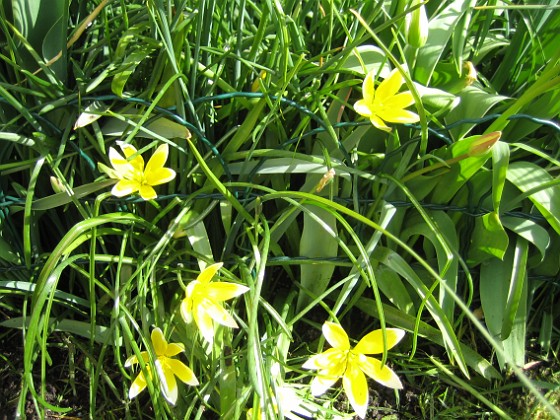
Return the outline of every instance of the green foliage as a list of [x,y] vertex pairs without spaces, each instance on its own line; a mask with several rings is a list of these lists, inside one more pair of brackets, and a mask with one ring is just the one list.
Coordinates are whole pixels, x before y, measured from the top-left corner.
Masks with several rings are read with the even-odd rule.
[[[10,397],[9,416],[23,417],[28,409],[43,418],[53,412],[112,418],[246,418],[249,408],[267,418],[296,415],[320,418],[350,418],[350,407],[333,392],[317,398],[310,395],[309,373],[300,367],[312,355],[324,350],[319,327],[327,320],[339,322],[355,341],[375,328],[397,327],[409,332],[401,344],[380,356],[399,375],[407,391],[418,394],[418,405],[408,407],[402,397],[390,403],[394,414],[519,418],[537,413],[558,419],[558,375],[539,376],[523,369],[532,360],[558,364],[560,208],[558,169],[560,70],[558,1],[535,3],[461,0],[437,2],[402,1],[364,2],[351,0],[317,1],[100,1],[86,2],[13,0],[0,3],[0,322],[8,333],[0,336],[0,352],[9,350],[5,342],[17,341],[23,353],[5,368],[20,376],[21,393]],[[207,345],[193,325],[183,321],[179,308],[189,282],[212,262],[224,262],[219,279],[248,286],[249,291],[226,304],[240,328],[217,328],[215,344]],[[165,142],[171,151],[166,165],[178,172],[174,181],[156,186],[158,198],[147,202],[136,196],[117,198],[108,193],[115,181],[98,168],[111,168],[108,150],[120,141],[133,144],[143,156]],[[149,333],[158,326],[169,341],[185,344],[185,355],[178,356],[192,368],[201,385],[191,388],[181,383],[178,404],[170,406],[161,393],[157,375],[147,381],[147,391],[130,401],[127,393],[137,372],[124,367],[128,357],[146,351],[154,358]],[[392,132],[378,130],[354,111],[365,75],[372,71],[380,82],[396,67],[403,70],[419,124],[391,124]],[[63,366],[66,388],[51,392],[56,364]],[[522,389],[527,407],[516,405],[512,389]],[[141,361],[141,369],[157,369],[154,360]]]

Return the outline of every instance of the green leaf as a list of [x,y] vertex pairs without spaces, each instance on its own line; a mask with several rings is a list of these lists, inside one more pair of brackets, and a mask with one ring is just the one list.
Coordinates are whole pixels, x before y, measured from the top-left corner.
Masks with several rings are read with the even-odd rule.
[[507,174],[507,179],[527,196],[556,232],[560,234],[560,188],[558,185],[559,180],[555,179],[543,168],[533,163],[526,161],[518,161],[510,164]]
[[531,243],[537,248],[541,255],[541,259],[545,258],[546,251],[552,239],[546,229],[545,229],[537,223],[529,219],[523,219],[515,217],[502,217],[502,225]]
[[492,148],[492,198],[494,211],[499,214],[499,209],[506,180],[508,166],[509,166],[510,149],[508,144],[504,142],[498,141]]
[[374,271],[379,289],[387,298],[395,306],[404,313],[411,315],[414,311],[414,304],[408,292],[399,275],[393,271],[385,267],[380,267]]
[[[447,125],[469,119],[477,119],[484,116],[495,105],[508,99],[507,97],[485,91],[478,87],[474,86],[468,86],[459,93],[460,103],[444,118]],[[464,123],[451,129],[451,135],[456,139],[460,139],[477,125],[474,123]]]
[[385,78],[391,73],[391,67],[386,55],[380,48],[372,45],[361,45],[352,50],[352,54],[342,63],[341,68],[364,75],[372,71],[380,77]]
[[112,80],[111,87],[112,92],[116,95],[122,97],[125,86],[128,80],[140,63],[150,55],[155,49],[144,44],[140,44],[141,46],[138,50],[134,51],[125,58],[121,64],[116,70],[116,74]]
[[509,238],[502,225],[499,217],[496,212],[491,212],[475,220],[475,228],[471,238],[471,245],[469,251],[469,263],[475,265],[494,257],[502,260],[508,247],[509,242]]
[[[300,248],[299,252],[301,256],[320,259],[322,258],[326,259],[336,257],[338,252],[337,231],[336,219],[332,212],[317,206],[304,206],[309,210],[304,212],[303,230],[301,235]],[[298,297],[297,307],[299,311],[313,300],[314,297],[318,296],[326,290],[334,272],[335,264],[323,262],[319,262],[316,264],[301,264],[301,283],[302,287],[310,292],[311,296],[305,293],[300,293]]]
[[418,50],[417,60],[414,69],[414,79],[423,84],[428,85],[436,65],[440,59],[446,48],[451,36],[464,13],[474,6],[476,2],[475,0],[456,0],[449,4],[436,16],[431,18],[429,25],[429,35],[426,44]]

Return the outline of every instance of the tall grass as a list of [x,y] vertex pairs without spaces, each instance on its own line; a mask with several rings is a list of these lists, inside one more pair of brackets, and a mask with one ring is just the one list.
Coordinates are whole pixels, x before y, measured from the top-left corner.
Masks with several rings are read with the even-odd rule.
[[[432,417],[440,415],[558,418],[558,375],[532,373],[527,362],[558,365],[558,321],[560,217],[558,166],[560,67],[557,1],[532,4],[461,0],[438,2],[279,1],[132,1],[58,2],[14,0],[0,4],[0,298],[4,343],[15,342],[21,355],[1,371],[21,371],[21,390],[6,410],[22,418],[29,409],[41,418],[52,412],[94,418],[238,418],[259,407],[264,419],[305,412],[319,418],[351,418],[352,408],[334,390],[317,399],[309,391],[310,373],[300,367],[306,359],[326,347],[319,328],[327,320],[337,320],[355,341],[374,328],[398,327],[407,331],[407,339],[382,359],[392,366],[415,399],[407,403],[402,394],[376,396],[393,402],[387,412]],[[240,329],[218,329],[216,345],[208,345],[178,311],[187,286],[209,263],[223,261],[220,280],[247,285],[251,290],[229,305]],[[108,150],[120,141],[132,144],[146,157],[162,142],[171,147],[167,164],[179,174],[172,182],[157,187],[157,200],[112,197],[112,182],[97,165],[109,165]],[[177,405],[170,405],[161,394],[157,377],[148,380],[147,391],[131,401],[127,394],[136,373],[123,365],[129,356],[151,350],[150,333],[157,325],[171,341],[185,344],[184,360],[198,377],[199,387],[181,385]],[[420,122],[394,126],[391,132],[380,131],[354,111],[366,72],[375,71],[381,81],[395,66],[403,71]],[[410,29],[406,17],[424,7],[428,21]],[[63,366],[54,398],[51,391],[56,364]],[[427,30],[427,39],[411,38]]]

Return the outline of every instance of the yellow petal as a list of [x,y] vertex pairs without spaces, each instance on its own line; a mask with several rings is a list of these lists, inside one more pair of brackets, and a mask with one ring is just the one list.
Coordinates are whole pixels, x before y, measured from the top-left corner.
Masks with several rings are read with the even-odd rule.
[[383,120],[376,115],[371,115],[370,118],[370,120],[375,127],[383,131],[391,132],[391,128],[386,125]]
[[193,308],[194,314],[194,320],[204,339],[211,344],[213,343],[214,333],[214,327],[212,319],[206,312],[205,308],[202,307],[202,305],[198,305]]
[[406,108],[414,104],[415,102],[411,92],[407,91],[395,95],[387,99],[383,104],[385,108],[396,108],[401,109]]
[[370,71],[366,76],[363,83],[362,88],[362,93],[364,101],[367,106],[372,106],[376,94],[375,91],[375,76],[374,71]]
[[131,399],[135,398],[137,395],[145,389],[147,385],[143,372],[140,372],[133,382],[129,391],[128,397]]
[[184,352],[184,345],[181,343],[169,343],[166,350],[165,355],[165,356],[170,357],[172,357],[180,353]]
[[359,114],[366,117],[370,117],[371,116],[373,112],[372,111],[371,105],[366,102],[366,101],[362,99],[363,100],[358,100],[354,105],[354,110]]
[[215,263],[209,266],[208,266],[198,275],[197,280],[202,283],[209,283],[223,265],[223,263],[219,262],[220,263]]
[[161,144],[156,150],[152,156],[149,160],[146,166],[145,172],[147,173],[155,171],[164,167],[166,161],[167,161],[169,149],[167,144]]
[[112,189],[111,194],[117,197],[122,197],[133,193],[139,190],[140,186],[138,182],[124,179],[122,179],[114,185]]
[[207,314],[216,322],[222,325],[233,328],[239,328],[236,322],[234,319],[221,305],[206,299],[204,299],[199,306]]
[[377,89],[375,100],[377,102],[385,102],[389,98],[395,95],[399,90],[404,81],[403,77],[397,68],[395,68],[386,79],[381,82]]
[[210,282],[205,288],[205,292],[207,297],[212,300],[219,302],[229,300],[247,292],[249,288],[245,286],[232,283],[222,282]]
[[134,169],[127,160],[118,153],[114,148],[110,147],[108,152],[109,160],[111,164],[117,173],[122,177],[123,174],[133,171]]
[[[354,353],[369,354],[378,354],[383,353],[383,337],[381,328],[369,333],[362,338],[353,350]],[[397,328],[386,328],[387,340],[387,349],[391,349],[393,347],[404,337],[405,331]]]
[[140,186],[139,191],[141,197],[146,201],[157,198],[157,194],[151,185],[144,184]]
[[157,356],[165,355],[167,348],[167,342],[160,328],[153,328],[151,335],[151,339],[154,350]]
[[155,364],[161,384],[161,389],[164,396],[171,404],[175,405],[177,400],[178,395],[178,391],[177,382],[175,378],[174,373],[169,367],[166,358],[162,358],[163,361],[158,359]]
[[347,335],[343,328],[338,324],[330,322],[325,322],[322,327],[323,334],[328,342],[332,347],[337,348],[341,350],[349,350],[350,346],[349,340]]
[[379,113],[379,117],[383,118],[385,121],[397,123],[413,123],[419,121],[419,116],[413,112],[401,109],[385,109]]
[[[133,355],[126,360],[124,365],[125,367],[129,367],[135,364],[139,363],[136,355]],[[144,362],[147,363],[149,359],[149,356],[147,351],[143,351],[142,353],[141,351],[141,356]]]
[[385,364],[382,369],[380,361],[371,357],[367,357],[362,354],[358,359],[358,363],[362,371],[370,377],[379,383],[390,388],[398,389],[402,389],[402,384],[397,374]]
[[186,323],[191,323],[193,319],[192,310],[192,298],[188,296],[181,302],[181,304],[180,309],[182,317]]
[[313,378],[311,385],[311,391],[313,396],[319,396],[323,394],[331,387],[336,383],[339,378],[339,376],[334,377],[330,376],[322,376],[318,375]]
[[170,370],[183,382],[188,385],[195,386],[199,384],[198,380],[192,370],[182,362],[176,359],[167,359],[166,363]]
[[331,348],[323,352],[313,356],[306,361],[302,366],[305,369],[327,370],[330,372],[329,375],[338,377],[342,375],[346,367],[347,353],[336,348]]
[[169,168],[159,168],[159,169],[151,171],[146,170],[145,177],[146,183],[153,186],[158,185],[169,182],[174,179],[176,175],[175,171]]
[[133,145],[123,143],[120,146],[128,163],[133,167],[135,171],[140,173],[144,172],[144,161],[141,155],[137,154],[137,150]]
[[355,363],[348,363],[347,369],[343,377],[343,387],[351,405],[360,418],[365,418],[367,409],[369,395],[367,381],[365,375]]

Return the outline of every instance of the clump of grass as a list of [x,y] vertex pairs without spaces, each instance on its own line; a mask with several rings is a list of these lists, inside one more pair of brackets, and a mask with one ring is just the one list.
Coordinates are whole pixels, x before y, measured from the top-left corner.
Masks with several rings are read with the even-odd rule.
[[[317,399],[311,395],[305,361],[328,348],[319,331],[326,320],[341,324],[353,344],[377,327],[385,331],[380,358],[399,375],[405,390],[389,394],[369,383],[372,398],[367,417],[400,416],[520,417],[557,418],[558,377],[543,367],[558,364],[557,295],[560,206],[556,183],[560,56],[556,48],[558,16],[553,2],[537,5],[478,4],[469,1],[364,3],[351,0],[257,3],[245,2],[94,2],[79,4],[34,0],[0,5],[0,278],[2,385],[1,405],[11,417],[64,415],[123,418],[220,418],[302,416],[322,418],[352,418],[352,407],[335,388]],[[179,309],[202,271],[216,262],[224,263],[211,282],[230,284],[213,295],[227,312],[211,341]],[[135,146],[128,163],[145,162],[164,143],[170,152],[165,164],[178,175],[150,182],[158,197],[110,195],[115,181],[143,183],[151,168],[112,162],[108,152],[120,143]],[[191,367],[199,386],[182,385],[175,405],[165,399],[169,378],[155,375],[161,353]],[[378,102],[394,98],[398,88],[384,90],[393,68],[400,72],[410,97],[387,114],[372,105],[363,119],[353,105],[376,92]],[[129,388],[139,373],[124,364],[134,354],[146,379],[146,390],[130,400]],[[150,334],[157,326],[169,343],[181,343],[185,352],[169,355],[153,345]],[[402,343],[387,353],[387,326],[408,331]],[[419,118],[394,121],[396,108],[407,109]],[[370,114],[380,116],[391,128],[371,124]],[[223,289],[243,286],[244,292],[230,296]],[[532,360],[544,362],[535,370],[522,369]]]

